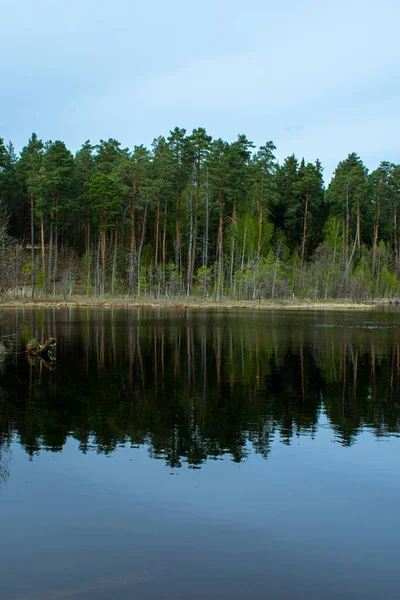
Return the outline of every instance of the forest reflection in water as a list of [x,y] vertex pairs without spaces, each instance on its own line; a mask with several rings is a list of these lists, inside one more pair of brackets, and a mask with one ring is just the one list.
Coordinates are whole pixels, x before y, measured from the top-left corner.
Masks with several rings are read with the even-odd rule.
[[[400,428],[400,320],[398,312],[253,312],[81,309],[7,310],[3,326],[4,331],[18,330],[17,340],[8,345],[8,353],[0,368],[0,438],[4,457],[10,440],[15,439],[32,457],[41,450],[61,451],[69,437],[76,439],[82,452],[93,449],[100,453],[112,453],[119,445],[146,446],[151,457],[163,459],[169,467],[179,467],[185,462],[194,467],[227,454],[240,463],[253,451],[269,458],[273,439],[289,445],[296,436],[317,436],[319,427],[332,429],[332,438],[344,446],[352,445],[363,432],[370,430],[376,436],[398,435]],[[45,338],[51,334],[58,338],[55,370],[49,370],[43,363],[29,364],[23,351],[25,342],[32,337]]]

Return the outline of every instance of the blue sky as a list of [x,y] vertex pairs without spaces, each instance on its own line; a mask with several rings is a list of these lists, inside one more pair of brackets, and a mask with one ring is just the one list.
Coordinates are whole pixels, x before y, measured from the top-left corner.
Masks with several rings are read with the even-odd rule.
[[203,0],[199,3],[177,0],[145,2],[132,0],[15,0],[1,3],[2,53],[0,69],[0,136],[12,141],[19,151],[34,130],[43,139],[62,139],[75,152],[87,138],[94,142],[113,137],[130,147],[142,143],[149,145],[157,135],[165,135],[177,125],[189,130],[203,125],[212,136],[232,141],[243,132],[258,145],[271,139],[276,143],[278,160],[292,153],[311,161],[320,158],[327,180],[338,162],[355,150],[371,170],[382,160],[400,162],[400,34],[400,0],[300,0],[272,1]]

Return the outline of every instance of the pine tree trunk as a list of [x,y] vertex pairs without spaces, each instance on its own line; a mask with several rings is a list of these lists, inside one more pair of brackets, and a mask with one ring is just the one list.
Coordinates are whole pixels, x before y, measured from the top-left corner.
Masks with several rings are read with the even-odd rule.
[[165,290],[165,277],[166,261],[167,239],[167,210],[168,212],[167,196],[165,197],[164,208],[164,221],[163,226],[162,249],[162,280],[164,288]]
[[373,276],[375,276],[376,262],[377,247],[379,232],[380,213],[381,203],[381,198],[379,195],[376,205],[374,225],[373,251],[373,263],[372,268]]
[[243,244],[241,262],[241,271],[243,274],[244,268],[245,250],[247,235],[247,222],[245,225],[243,237]]
[[194,172],[193,172],[191,188],[189,196],[189,238],[188,253],[187,276],[187,296],[190,293],[192,284],[192,261],[193,255],[192,257],[193,239],[193,200],[194,178]]
[[53,279],[53,296],[55,296],[56,286],[56,281],[58,262],[58,206],[59,200],[58,193],[57,191],[55,199],[55,243],[54,256]]
[[354,243],[353,246],[347,265],[344,278],[342,282],[343,285],[344,280],[346,283],[346,292],[347,294],[347,289],[348,275],[350,267],[354,254],[356,247],[358,236],[358,220],[357,222],[357,226],[356,235],[354,239]]
[[91,231],[90,221],[88,218],[87,223],[87,252],[89,257],[90,257],[91,247],[90,241]]
[[309,195],[308,190],[307,188],[305,204],[305,209],[303,225],[303,233],[302,248],[301,263],[302,268],[304,263],[305,257],[306,244],[307,236],[307,225],[308,213]]
[[176,187],[175,210],[175,267],[177,272],[179,273],[180,267],[180,213],[180,206],[179,183],[179,173],[177,169],[176,178]]
[[155,269],[157,269],[158,263],[158,255],[159,235],[159,228],[160,208],[160,200],[158,197],[157,202],[156,215],[155,236],[155,258],[154,256]]
[[31,191],[30,198],[30,217],[31,239],[31,261],[32,265],[31,270],[32,295],[33,298],[35,294],[36,282],[35,254],[34,243],[35,243],[34,232],[34,195]]
[[99,237],[97,251],[96,270],[95,287],[96,291],[99,296],[101,295],[101,264],[100,260],[101,250],[101,234],[99,234]]
[[41,241],[41,248],[42,262],[42,266],[43,278],[45,275],[45,252],[44,233],[44,228],[43,215],[41,215],[40,220]]
[[140,296],[141,290],[141,258],[143,246],[146,227],[147,217],[148,204],[146,202],[145,209],[143,219],[142,229],[140,239],[139,248],[137,254],[137,265],[138,263],[137,272],[137,277],[138,281],[137,284],[138,296]]
[[100,293],[103,297],[105,290],[105,264],[106,242],[106,233],[104,225],[104,221],[102,225],[100,237],[101,255],[101,278]]
[[222,288],[223,270],[223,235],[224,213],[224,199],[222,190],[220,188],[219,193],[219,218],[218,239],[217,243],[218,253],[217,259],[218,267],[218,296],[221,297]]
[[230,289],[232,293],[233,283],[234,258],[235,252],[236,230],[237,221],[236,214],[236,200],[234,200],[232,215],[233,233],[231,243],[231,249],[230,272]]
[[116,272],[117,256],[117,237],[118,239],[117,232],[118,234],[117,229],[115,229],[114,234],[114,253],[113,257],[112,276],[112,282],[111,284],[112,288],[111,293],[112,291],[112,295],[114,295],[115,287]]
[[346,190],[346,220],[345,241],[345,249],[346,267],[347,269],[349,257],[349,183],[347,183]]
[[90,222],[88,218],[87,223],[87,229],[86,227],[87,235],[87,266],[88,270],[87,275],[87,293],[88,295],[91,289],[91,242],[90,238],[91,234]]
[[261,248],[262,231],[263,223],[263,199],[264,177],[264,173],[262,176],[261,182],[261,186],[259,198],[259,230],[258,234],[257,255],[257,260],[260,258]]
[[134,266],[136,251],[136,229],[135,216],[137,189],[136,180],[134,184],[133,194],[132,195],[130,209],[130,219],[131,223],[130,230],[129,260],[129,289],[130,293],[134,294],[135,290],[135,271]]
[[357,205],[357,248],[360,249],[361,245],[361,222],[360,203],[360,194],[358,194]]
[[204,234],[203,257],[203,264],[207,269],[208,261],[208,257],[209,235],[209,186],[208,173],[207,176],[206,188],[205,209],[205,230]]
[[396,273],[396,280],[398,283],[399,279],[399,260],[400,258],[398,249],[397,234],[397,209],[395,209],[394,212],[394,249],[395,253]]
[[276,254],[275,264],[273,280],[271,294],[271,299],[275,298],[274,297],[275,291],[275,285],[279,260],[280,251],[281,245],[281,241],[279,241],[278,244]]
[[190,290],[192,286],[195,267],[197,248],[198,221],[200,197],[200,186],[201,180],[200,165],[200,161],[199,159],[197,164],[196,183],[196,192],[195,199],[196,197],[195,206],[193,224],[193,237],[192,254],[190,267],[189,280]]
[[54,260],[53,281],[53,296],[57,295],[56,294],[56,279],[57,275],[58,259],[58,225],[56,221],[55,232],[55,241]]
[[48,264],[48,274],[47,281],[49,287],[51,285],[52,277],[52,270],[53,248],[53,210],[51,211],[50,224],[49,243]]

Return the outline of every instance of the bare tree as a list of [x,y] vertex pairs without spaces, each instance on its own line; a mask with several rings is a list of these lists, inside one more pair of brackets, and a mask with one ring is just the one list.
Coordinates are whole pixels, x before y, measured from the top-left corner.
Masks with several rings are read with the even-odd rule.
[[22,245],[12,240],[8,234],[8,226],[9,218],[6,209],[0,203],[0,294],[3,294],[11,290],[16,291],[23,265],[23,250]]

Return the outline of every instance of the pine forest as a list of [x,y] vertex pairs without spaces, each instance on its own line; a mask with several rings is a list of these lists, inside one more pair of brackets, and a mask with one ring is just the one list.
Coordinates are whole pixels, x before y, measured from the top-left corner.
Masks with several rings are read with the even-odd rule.
[[356,302],[375,299],[396,299],[399,291],[400,195],[400,165],[384,161],[370,173],[356,153],[351,153],[338,164],[329,184],[325,189],[322,164],[290,156],[280,164],[275,157],[276,148],[272,140],[257,148],[243,133],[232,143],[210,137],[204,128],[194,129],[191,134],[177,127],[166,137],[156,138],[149,149],[142,145],[127,149],[113,138],[93,145],[87,140],[74,156],[61,140],[44,142],[34,133],[18,156],[11,143],[0,140],[0,293],[4,296],[33,298],[89,296],[93,297],[174,298],[193,296],[199,299],[255,301],[287,299],[350,299]]

